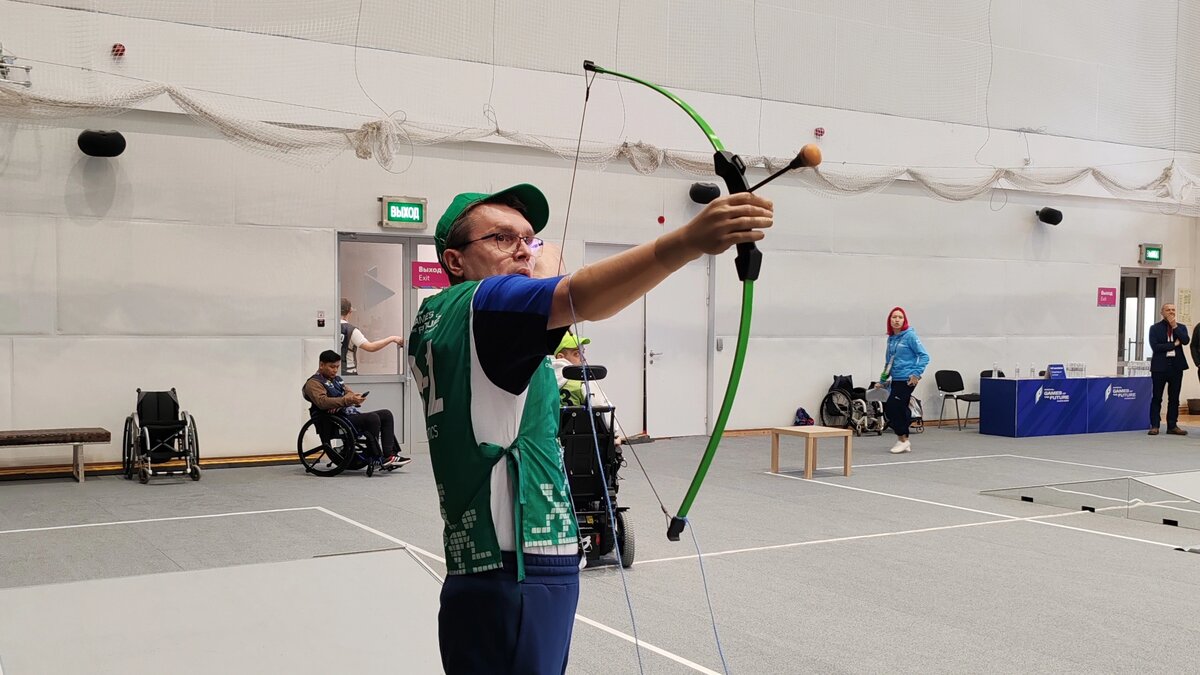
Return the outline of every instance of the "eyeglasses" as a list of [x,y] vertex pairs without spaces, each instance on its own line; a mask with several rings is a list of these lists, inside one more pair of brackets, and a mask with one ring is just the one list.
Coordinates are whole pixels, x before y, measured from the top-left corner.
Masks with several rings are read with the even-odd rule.
[[539,254],[545,241],[537,237],[531,236],[521,236],[505,232],[496,232],[476,239],[465,242],[458,246],[447,246],[447,248],[464,248],[470,244],[487,240],[493,240],[498,250],[504,253],[512,253],[517,250],[519,243],[523,243],[535,254]]

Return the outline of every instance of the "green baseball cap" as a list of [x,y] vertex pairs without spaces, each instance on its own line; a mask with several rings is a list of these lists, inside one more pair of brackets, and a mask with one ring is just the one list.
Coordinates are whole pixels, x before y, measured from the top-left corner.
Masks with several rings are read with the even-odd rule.
[[579,338],[569,332],[567,332],[560,342],[554,353],[556,354],[561,352],[566,349],[577,349],[583,345],[590,344],[591,340],[585,337]]
[[450,205],[439,220],[435,232],[435,245],[439,262],[442,257],[452,225],[462,214],[480,203],[504,196],[512,195],[525,206],[525,216],[532,226],[535,233],[541,232],[549,220],[549,206],[546,198],[539,188],[530,184],[522,183],[490,194],[480,193],[461,193],[455,196]]

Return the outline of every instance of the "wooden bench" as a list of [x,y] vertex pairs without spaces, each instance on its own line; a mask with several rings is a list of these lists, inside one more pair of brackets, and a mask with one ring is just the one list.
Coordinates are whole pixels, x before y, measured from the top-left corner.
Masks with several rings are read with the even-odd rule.
[[71,428],[63,429],[15,430],[0,431],[0,447],[27,447],[57,445],[73,445],[72,473],[78,482],[83,482],[85,475],[84,455],[82,446],[92,444],[108,444],[111,440],[111,432],[102,428]]
[[808,426],[776,427],[771,429],[772,448],[771,463],[771,473],[779,473],[780,437],[784,435],[804,437],[805,441],[805,454],[804,479],[811,479],[816,462],[816,446],[818,438],[842,437],[844,442],[844,476],[851,476],[852,448],[852,431],[848,429],[812,425]]

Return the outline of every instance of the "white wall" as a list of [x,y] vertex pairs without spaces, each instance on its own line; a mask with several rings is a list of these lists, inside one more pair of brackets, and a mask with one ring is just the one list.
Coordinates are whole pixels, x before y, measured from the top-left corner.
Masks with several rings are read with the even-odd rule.
[[[782,424],[799,404],[813,411],[835,374],[852,374],[861,387],[877,377],[885,361],[885,317],[892,306],[903,306],[933,360],[915,394],[924,401],[928,417],[936,418],[938,402],[933,371],[959,370],[971,391],[977,391],[979,371],[996,366],[1010,375],[1018,362],[1025,372],[1031,365],[1085,361],[1091,374],[1116,373],[1117,308],[1096,308],[1097,287],[1118,287],[1121,267],[1137,267],[1138,243],[1162,240],[1172,256],[1167,265],[1175,268],[1175,288],[1195,288],[1194,219],[1132,210],[1120,203],[1082,198],[1054,199],[1066,218],[1057,228],[1039,224],[1033,214],[1046,198],[1009,192],[1007,205],[995,212],[986,200],[947,204],[918,196],[909,188],[883,194],[830,201],[791,191],[772,193],[778,213],[802,214],[780,222],[763,245],[765,260],[756,303],[755,328],[746,367],[746,381],[787,382],[787,397],[766,390],[758,396],[744,390],[733,420],[736,427]],[[729,337],[737,333],[739,290],[731,265],[718,264],[717,335]],[[1200,389],[1193,375],[1185,379],[1184,395],[1196,396]],[[718,354],[718,373],[727,371],[732,349]]]
[[[315,312],[334,318],[336,231],[377,231],[377,196],[396,193],[427,197],[432,222],[457,191],[497,189],[524,180],[543,187],[553,207],[546,239],[559,240],[572,171],[570,159],[492,142],[417,148],[410,169],[396,175],[346,153],[319,172],[244,151],[180,115],[137,111],[114,119],[69,121],[59,128],[0,124],[0,428],[103,425],[118,435],[137,388],[178,387],[183,405],[197,417],[205,456],[290,452],[305,412],[298,391],[321,349],[333,345],[333,323],[317,330]],[[1080,184],[1074,197],[998,192],[989,200],[949,203],[933,200],[908,183],[860,197],[828,198],[782,180],[764,190],[776,202],[777,224],[767,240],[750,354],[731,429],[786,424],[798,404],[814,411],[833,374],[849,373],[865,384],[883,365],[883,317],[892,305],[904,305],[934,358],[930,369],[952,368],[969,375],[990,366],[1084,360],[1096,374],[1115,368],[1116,310],[1095,308],[1096,286],[1117,286],[1121,266],[1135,266],[1138,242],[1162,241],[1178,287],[1197,291],[1195,221],[1105,197],[1094,185]],[[760,129],[758,100],[710,94],[687,94],[734,150],[783,154],[820,124],[831,131],[823,143],[828,161],[975,166],[976,150],[981,164],[1020,165],[1027,155],[1024,137],[974,127],[775,102],[764,104]],[[584,241],[637,244],[668,228],[678,226],[699,210],[686,197],[692,178],[664,169],[649,177],[617,165],[580,168],[565,253],[571,269],[582,261]],[[704,139],[674,108],[648,91],[602,83],[593,94],[586,136],[598,141],[641,138],[663,147],[701,149]],[[498,68],[495,102],[507,127],[572,137],[578,128],[580,77]],[[1170,152],[1101,142],[1032,135],[1028,152],[1035,166],[1070,166],[1163,159]],[[717,261],[716,332],[727,347],[715,355],[719,402],[736,331],[738,291],[731,257]],[[84,158],[74,144],[79,128],[120,128],[129,140],[126,153],[113,161]],[[489,82],[490,66],[419,57],[427,79],[451,82],[470,72],[476,89]],[[0,454],[0,465],[63,461],[62,450],[30,450]],[[1065,211],[1067,219],[1056,229],[1036,223],[1032,211],[1047,204]],[[1126,168],[1131,179],[1154,176],[1162,166],[1144,162]],[[51,29],[30,19],[22,39],[52,38]],[[918,391],[928,408],[937,406],[930,376]],[[116,460],[117,444],[88,456]],[[424,89],[428,101],[441,100],[442,91]],[[1190,377],[1184,394],[1200,392]]]

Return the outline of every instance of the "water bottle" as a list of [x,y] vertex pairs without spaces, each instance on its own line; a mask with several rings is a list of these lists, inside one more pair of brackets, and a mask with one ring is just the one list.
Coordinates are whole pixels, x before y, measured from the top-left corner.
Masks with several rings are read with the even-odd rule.
[[999,376],[998,374],[997,365],[994,361],[992,368],[991,377],[995,378]]
[[1014,376],[1012,376],[1016,379],[1020,379],[1020,375],[1021,371],[1020,367],[1018,362],[1018,364],[1014,366]]

